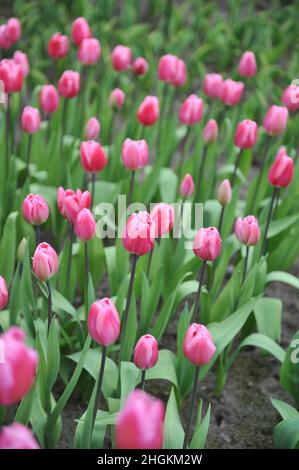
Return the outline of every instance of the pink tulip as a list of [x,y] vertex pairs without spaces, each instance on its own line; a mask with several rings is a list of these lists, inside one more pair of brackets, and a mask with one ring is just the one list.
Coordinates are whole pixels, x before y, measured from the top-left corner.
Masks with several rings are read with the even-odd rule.
[[57,202],[58,208],[63,217],[68,220],[71,224],[75,223],[77,216],[80,211],[85,208],[90,208],[91,204],[91,195],[88,191],[82,192],[78,189],[74,191],[70,189],[65,190],[59,186],[57,196]]
[[100,124],[99,120],[95,117],[91,117],[87,122],[85,128],[85,132],[84,130],[85,135],[88,140],[95,140],[98,138],[100,131]]
[[158,78],[162,81],[172,84],[174,86],[182,86],[185,84],[187,76],[185,62],[174,55],[170,54],[166,54],[160,58],[158,69]]
[[98,343],[103,346],[108,346],[112,344],[116,341],[119,336],[120,332],[120,320],[119,315],[115,306],[113,302],[108,298],[104,298],[97,301],[92,304],[89,312],[88,319],[88,330],[91,337]]
[[204,261],[212,261],[216,259],[220,255],[222,242],[219,233],[217,229],[213,227],[207,228],[202,228],[197,231],[193,244],[193,250],[195,255]]
[[78,17],[72,24],[71,33],[72,39],[75,45],[79,46],[84,39],[92,37],[92,33],[89,25],[86,19],[82,17]]
[[213,339],[208,329],[203,325],[195,323],[192,323],[189,327],[186,334],[183,345],[183,352],[185,356],[189,359],[189,361],[197,366],[202,366],[208,364],[212,358],[216,350],[216,347],[213,341]]
[[118,414],[116,422],[116,449],[162,449],[163,437],[164,406],[162,401],[154,399],[151,396],[140,390],[134,390],[128,397],[124,407]]
[[268,178],[270,184],[276,187],[284,187],[288,186],[291,182],[293,177],[294,171],[294,163],[293,159],[288,156],[284,147],[281,147],[278,152],[274,162],[269,171]]
[[151,334],[146,334],[141,337],[137,343],[134,350],[134,362],[137,368],[144,370],[154,367],[158,360],[158,347],[157,340]]
[[81,41],[81,42],[78,49],[78,60],[84,65],[92,65],[96,64],[99,60],[101,55],[101,46],[99,40],[95,38],[86,38]]
[[219,99],[227,106],[233,106],[239,103],[242,98],[244,90],[244,83],[240,81],[238,82],[235,81],[231,79],[227,79],[222,82],[222,84],[220,90]]
[[37,368],[38,358],[36,351],[26,346],[24,339],[25,339],[25,332],[19,327],[12,326],[4,333],[0,335],[0,341],[3,346],[4,356],[4,362],[0,362],[0,405],[5,406],[17,403],[27,394],[31,387],[35,377]]
[[0,78],[4,85],[4,89],[5,93],[17,92],[21,90],[23,82],[23,73],[21,65],[17,64],[13,59],[4,59],[0,61]]
[[204,128],[203,133],[203,139],[205,143],[206,144],[210,144],[216,141],[218,137],[219,130],[218,129],[218,125],[216,121],[214,119],[210,119]]
[[[7,304],[9,296],[7,288],[5,279],[0,275],[0,310],[3,310]],[[1,371],[1,367],[0,365],[0,369]],[[0,363],[1,365],[1,361]]]
[[132,214],[129,218],[123,233],[122,239],[124,247],[128,252],[141,256],[151,251],[154,245],[155,237],[155,224],[148,213],[149,212],[144,211],[140,211],[140,212]]
[[32,134],[36,133],[39,130],[41,121],[40,116],[39,110],[30,106],[26,106],[23,110],[22,112],[21,119],[21,126],[23,131]]
[[280,106],[272,105],[268,110],[265,116],[263,123],[264,128],[268,134],[276,136],[282,134],[286,127],[288,119],[288,110],[285,106]]
[[193,125],[197,123],[202,119],[204,107],[203,100],[192,93],[184,102],[183,102],[179,110],[179,120],[184,124],[189,125]]
[[7,24],[4,24],[0,25],[0,48],[3,49],[9,49],[12,45],[12,44],[8,36],[7,35]]
[[35,251],[33,258],[33,270],[37,278],[41,281],[46,282],[55,275],[58,271],[59,265],[59,261],[58,256],[55,250],[47,243],[43,242],[38,245]]
[[157,97],[155,96],[146,96],[140,105],[137,112],[137,118],[139,122],[145,126],[149,126],[155,124],[159,117],[159,101]]
[[12,17],[14,18],[10,18],[7,22],[5,34],[11,44],[12,45],[16,43],[20,38],[22,33],[20,21],[16,18]]
[[132,53],[130,48],[122,45],[117,45],[113,50],[111,56],[113,68],[117,71],[124,71],[128,69],[132,62]]
[[251,51],[246,51],[242,56],[239,63],[238,68],[239,74],[244,77],[252,77],[252,76],[256,75],[257,69],[255,54]]
[[49,209],[47,204],[45,200],[41,195],[37,194],[29,194],[24,200],[22,204],[22,213],[24,218],[29,224],[36,225],[40,225],[47,221],[49,214]]
[[120,109],[123,107],[125,99],[125,93],[119,88],[115,88],[111,93],[109,99],[109,104],[111,108],[115,108]]
[[56,111],[58,109],[59,105],[59,95],[54,85],[43,85],[40,92],[39,99],[40,105],[43,112],[48,113],[52,113]]
[[205,76],[203,86],[203,90],[206,95],[210,98],[214,99],[219,98],[220,94],[221,87],[223,82],[223,78],[220,74],[214,73],[210,73]]
[[136,58],[132,65],[132,69],[135,75],[140,76],[141,76],[147,73],[148,69],[148,64],[146,60],[142,57],[137,57],[139,58]]
[[96,231],[96,223],[92,214],[90,210],[88,209],[83,209],[78,213],[74,226],[75,232],[78,238],[83,241],[86,242],[94,238]]
[[150,213],[150,215],[155,224],[155,235],[157,239],[168,233],[172,230],[174,221],[174,209],[171,205],[163,203],[157,203],[153,208]]
[[85,171],[90,173],[94,173],[102,171],[105,167],[107,165],[108,161],[106,154],[102,146],[97,142],[90,140],[91,141],[82,142],[80,146],[81,164]]
[[60,34],[62,33],[56,32],[50,39],[48,43],[48,54],[50,58],[55,59],[59,59],[63,58],[68,54],[69,46],[68,37],[65,35]]
[[136,170],[145,166],[148,162],[148,147],[147,143],[144,139],[140,140],[132,140],[128,138],[124,142],[122,146],[122,153],[121,151],[122,160],[126,168],[130,170]]
[[230,181],[228,179],[224,179],[226,180],[223,180],[218,189],[218,202],[223,206],[225,206],[229,204],[231,200],[232,196],[232,190]]
[[235,223],[234,230],[236,236],[241,243],[247,246],[253,246],[257,244],[259,240],[260,236],[260,230],[259,226],[258,221],[254,216],[250,215],[242,219],[238,217]]
[[38,449],[40,448],[32,433],[32,431],[22,424],[15,422],[7,426],[2,427],[0,430],[0,449]]
[[30,69],[29,61],[28,58],[27,54],[21,51],[18,50],[14,52],[13,59],[15,62],[16,63],[20,65],[22,69],[23,77],[24,78],[28,76]]
[[297,111],[299,108],[299,86],[292,84],[291,83],[284,91],[281,98],[282,102],[286,108],[290,111]]
[[70,70],[68,70],[64,72],[59,80],[58,85],[58,90],[60,94],[66,98],[72,98],[78,95],[80,90],[80,74],[77,72]]
[[188,172],[183,179],[180,186],[180,193],[183,198],[185,198],[189,197],[193,194],[194,190],[194,182],[192,177]]
[[234,140],[235,145],[241,149],[251,148],[256,144],[258,136],[258,127],[256,122],[248,119],[245,119],[238,124]]

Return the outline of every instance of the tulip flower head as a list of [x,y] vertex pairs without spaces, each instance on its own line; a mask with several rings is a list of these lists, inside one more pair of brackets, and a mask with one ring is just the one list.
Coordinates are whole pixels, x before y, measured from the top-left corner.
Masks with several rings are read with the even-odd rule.
[[69,189],[65,190],[59,186],[57,196],[57,202],[58,208],[62,216],[66,219],[72,224],[74,224],[76,220],[78,214],[82,209],[86,208],[90,208],[91,204],[91,194],[87,191],[82,192],[78,188],[76,191]]
[[41,108],[44,113],[48,113],[50,114],[54,112],[58,109],[59,105],[59,95],[57,90],[54,85],[43,85],[41,89],[39,97],[39,101]]
[[111,108],[116,109],[122,109],[123,106],[125,101],[125,93],[119,88],[115,88],[111,93],[109,99],[109,104]]
[[69,46],[68,37],[58,32],[57,31],[50,39],[48,43],[48,54],[50,58],[55,59],[59,59],[63,58],[68,54]]
[[84,133],[87,139],[90,140],[96,140],[99,136],[100,130],[101,128],[99,120],[95,117],[91,117],[87,122],[86,124]]
[[252,77],[252,76],[256,75],[257,69],[255,54],[251,51],[246,51],[242,56],[239,63],[238,68],[239,74],[244,77]]
[[184,177],[181,183],[180,188],[180,195],[184,198],[190,197],[193,194],[194,190],[194,182],[192,177],[188,172]]
[[159,238],[168,233],[172,230],[174,221],[174,209],[171,205],[163,203],[157,203],[153,208],[150,213],[150,215],[155,224],[155,229],[156,233],[155,234],[156,238]]
[[137,343],[134,350],[134,362],[137,368],[144,370],[154,367],[158,360],[158,347],[157,340],[151,334],[146,334],[141,337]]
[[13,60],[22,67],[23,78],[25,78],[28,76],[30,69],[29,61],[28,58],[27,54],[21,51],[18,50],[14,52],[13,56]]
[[76,235],[79,239],[86,242],[90,240],[95,236],[96,230],[96,223],[92,214],[90,210],[85,208],[78,213],[74,226]]
[[89,173],[96,173],[102,171],[105,167],[107,165],[108,161],[106,154],[102,146],[97,142],[93,140],[88,140],[90,141],[82,142],[80,146],[81,164],[85,171]]
[[207,328],[203,325],[195,323],[192,323],[189,327],[186,334],[183,345],[183,352],[185,356],[189,359],[189,361],[197,366],[202,366],[208,364],[211,360],[216,350],[216,346],[213,342],[212,336]]
[[222,82],[220,89],[219,97],[222,102],[227,106],[233,106],[237,104],[241,101],[244,91],[244,83],[240,81],[241,82],[237,82],[231,79],[227,79]]
[[250,215],[241,220],[241,217],[237,218],[235,223],[234,230],[236,236],[241,243],[247,246],[253,246],[257,244],[260,238],[260,230],[259,226],[258,221],[254,216]]
[[193,250],[195,255],[204,261],[212,261],[216,259],[220,255],[222,242],[218,230],[214,227],[210,227],[208,228],[202,228],[197,231],[193,244]]
[[204,128],[203,133],[203,139],[205,143],[206,144],[210,144],[216,141],[218,137],[219,130],[218,129],[218,125],[216,121],[214,119],[210,119]]
[[229,204],[231,200],[232,196],[232,190],[230,181],[227,179],[225,179],[220,185],[218,189],[218,202],[223,206],[225,206]]
[[299,108],[299,86],[294,84],[290,84],[284,91],[281,98],[283,105],[290,111],[296,112]]
[[205,76],[203,86],[203,90],[206,95],[211,99],[215,99],[219,98],[220,94],[221,87],[223,82],[223,78],[220,74],[214,73],[210,73]]
[[202,99],[193,94],[188,97],[182,104],[179,110],[179,119],[181,123],[188,125],[193,125],[197,123],[202,119],[204,107]]
[[92,32],[89,25],[87,21],[84,17],[79,17],[72,22],[71,35],[74,44],[78,47],[84,39],[89,38],[92,36]]
[[77,72],[70,70],[66,70],[62,75],[59,80],[58,85],[58,90],[61,96],[65,97],[66,98],[72,98],[78,95],[80,90],[80,74]]
[[256,122],[248,119],[246,119],[238,124],[234,140],[235,145],[241,149],[245,149],[252,148],[256,144],[258,136],[258,127]]
[[40,448],[38,444],[31,431],[25,425],[15,422],[7,426],[2,427],[0,430],[0,449],[38,449]]
[[122,45],[117,45],[113,50],[111,55],[112,65],[115,70],[121,72],[119,71],[124,71],[128,69],[132,62],[132,53],[130,48]]
[[174,55],[170,54],[166,54],[160,58],[158,69],[158,77],[160,80],[170,84],[174,86],[182,86],[185,84],[187,76],[186,70],[186,66],[185,62]]
[[[3,310],[7,304],[8,303],[8,299],[9,297],[6,283],[5,279],[0,275],[0,310]],[[1,365],[0,367],[1,369]]]
[[271,185],[277,187],[284,187],[288,186],[291,182],[293,177],[294,171],[294,162],[292,158],[288,156],[284,147],[281,147],[277,154],[274,162],[269,171],[268,178]]
[[156,229],[155,224],[151,217],[149,213],[145,211],[141,211],[137,213],[134,213],[129,217],[125,228],[123,234],[122,239],[124,247],[127,251],[138,256],[142,256],[151,251],[154,245]]
[[23,131],[29,134],[33,134],[37,132],[39,130],[41,121],[39,110],[30,106],[26,106],[23,110],[22,112],[21,119],[21,126]]
[[20,38],[22,33],[20,21],[16,18],[10,18],[8,21],[0,26],[0,48],[7,49],[11,48]]
[[122,150],[121,155],[124,166],[130,170],[136,170],[145,166],[148,162],[148,147],[147,143],[144,139],[140,140],[134,140],[127,138],[124,142],[122,146]]
[[285,106],[280,106],[272,105],[268,110],[266,114],[263,122],[263,126],[267,133],[274,136],[281,135],[284,131],[286,127],[288,120],[288,110]]
[[29,224],[36,225],[40,225],[46,222],[48,218],[49,214],[49,209],[47,204],[45,200],[41,195],[37,194],[29,194],[24,200],[22,204],[22,213],[24,218]]
[[96,64],[99,60],[101,55],[101,46],[99,40],[95,38],[86,38],[81,41],[81,42],[78,49],[78,60],[84,65],[92,65]]
[[91,337],[98,343],[103,346],[108,346],[112,344],[116,341],[119,336],[120,332],[120,320],[119,315],[116,308],[111,299],[107,298],[102,299],[97,301],[92,304],[89,312],[88,319],[88,330]]
[[33,258],[33,270],[37,278],[41,281],[46,282],[51,278],[58,272],[59,264],[59,259],[57,254],[55,250],[47,243],[43,242],[38,245],[35,251]]
[[22,66],[14,61],[13,59],[4,59],[0,61],[0,79],[4,85],[4,93],[10,93],[17,92],[21,90],[23,82],[23,73]]
[[140,105],[137,112],[137,118],[139,122],[145,126],[150,126],[154,124],[155,124],[159,117],[159,101],[157,97],[155,96],[146,96]]
[[141,76],[146,74],[148,70],[148,64],[146,60],[142,57],[137,57],[139,58],[136,58],[132,65],[132,69],[134,74],[138,76]]

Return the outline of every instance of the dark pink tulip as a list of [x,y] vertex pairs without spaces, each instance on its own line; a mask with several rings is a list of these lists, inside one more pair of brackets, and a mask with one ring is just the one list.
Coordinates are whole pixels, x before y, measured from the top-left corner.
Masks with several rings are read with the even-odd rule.
[[183,352],[185,356],[189,359],[189,361],[197,366],[202,366],[208,364],[212,358],[216,350],[216,347],[213,341],[213,339],[208,329],[203,325],[195,323],[192,323],[189,327],[186,334],[183,345]]
[[8,20],[6,25],[6,29],[5,33],[11,45],[15,44],[20,38],[22,33],[20,21],[16,18],[13,17]]
[[124,407],[118,414],[116,422],[116,449],[161,449],[163,444],[164,410],[164,406],[162,401],[153,398],[146,393],[140,390],[134,390],[128,397]]
[[99,40],[95,38],[85,38],[87,39],[83,39],[79,46],[78,51],[78,60],[84,65],[92,65],[96,64],[99,60],[101,55],[101,46]]
[[215,119],[210,119],[204,128],[203,133],[203,139],[205,143],[206,144],[210,144],[216,141],[218,137],[219,129],[218,130],[218,125]]
[[0,26],[0,48],[3,49],[9,49],[12,45],[12,44],[7,35],[7,24],[3,24],[1,25]]
[[246,51],[242,56],[239,63],[238,68],[239,74],[244,77],[252,77],[252,76],[256,75],[257,69],[255,54],[251,51]]
[[90,140],[91,141],[82,142],[80,146],[81,164],[85,171],[90,173],[94,173],[102,171],[105,167],[107,165],[108,161],[106,154],[102,146],[96,141]]
[[141,211],[137,213],[134,213],[129,217],[125,228],[123,234],[122,239],[124,247],[127,251],[133,254],[140,256],[144,255],[153,249],[155,238],[155,224],[151,218],[149,213],[145,211]]
[[248,119],[245,119],[238,124],[234,140],[235,145],[241,149],[251,148],[256,144],[258,135],[258,127],[256,122]]
[[113,50],[111,56],[112,63],[113,67],[116,71],[124,71],[128,69],[132,62],[132,53],[130,48],[122,45],[117,45]]
[[210,227],[208,228],[202,228],[197,231],[193,244],[193,250],[195,255],[204,261],[212,261],[216,259],[220,255],[222,242],[218,230],[214,227]]
[[[0,310],[3,310],[7,304],[9,296],[5,279],[0,275]],[[0,366],[0,371],[1,369],[1,364]],[[0,374],[1,376],[1,372]]]
[[137,112],[137,118],[139,122],[145,126],[149,126],[155,124],[159,117],[159,101],[157,97],[155,96],[146,96],[140,105]]
[[259,226],[258,221],[254,216],[250,215],[242,219],[238,217],[235,223],[234,230],[236,236],[241,243],[247,246],[253,246],[257,244],[259,240],[260,236],[260,230]]
[[166,54],[160,58],[158,69],[158,78],[163,81],[171,84],[174,86],[181,86],[185,84],[187,76],[185,62],[174,55],[170,54]]
[[3,427],[0,431],[0,449],[38,449],[40,448],[31,431],[25,425],[15,422],[11,424]]
[[111,93],[109,99],[109,104],[111,108],[115,108],[120,109],[123,107],[125,99],[125,93],[119,88],[115,88]]
[[203,115],[204,105],[202,99],[193,94],[192,94],[183,102],[179,110],[179,120],[184,124],[189,125],[193,125],[199,122]]
[[13,59],[16,63],[20,65],[22,69],[23,76],[25,79],[28,75],[30,70],[30,68],[29,62],[27,54],[21,51],[18,50],[14,52]]
[[134,140],[127,138],[124,142],[122,146],[122,150],[121,154],[123,163],[124,163],[125,167],[131,170],[136,170],[145,166],[148,162],[148,144],[144,139],[140,140]]
[[0,61],[0,78],[4,85],[4,89],[5,93],[17,92],[21,90],[23,82],[23,73],[21,65],[17,64],[13,59],[4,59]]
[[148,64],[146,60],[142,57],[137,57],[139,58],[136,58],[132,65],[132,69],[135,75],[140,76],[141,76],[147,73],[148,69]]
[[72,224],[74,224],[77,216],[80,211],[85,208],[90,208],[91,204],[91,195],[88,191],[82,192],[78,188],[76,191],[69,189],[65,190],[59,186],[57,196],[57,202],[58,208],[62,216],[66,219]]
[[84,17],[78,17],[72,24],[71,33],[72,39],[75,45],[79,46],[84,39],[92,37],[92,33],[89,25],[87,21]]
[[115,306],[111,299],[107,298],[102,299],[97,301],[92,304],[89,312],[88,319],[88,330],[91,337],[98,343],[103,346],[108,346],[112,344],[116,341],[119,336],[120,332],[120,320],[119,315]]
[[23,131],[30,134],[34,134],[35,133],[39,130],[41,121],[40,116],[39,110],[30,106],[26,106],[23,110],[22,112],[21,119],[21,126]]
[[134,352],[134,362],[137,368],[144,370],[154,367],[158,360],[158,346],[157,341],[154,336],[149,334],[145,334],[140,338],[135,347]]
[[33,270],[37,278],[41,281],[47,282],[51,278],[58,272],[59,266],[59,259],[57,254],[55,250],[47,243],[43,242],[38,245],[35,251],[33,258]]
[[174,209],[171,205],[164,203],[157,203],[153,208],[150,213],[150,215],[155,224],[155,235],[157,239],[168,233],[172,230],[174,221]]
[[284,91],[281,98],[282,102],[286,108],[290,111],[297,111],[299,108],[299,86],[298,86],[294,84],[290,84]]
[[90,210],[88,209],[82,209],[78,214],[74,225],[75,231],[76,234],[79,239],[86,242],[94,238],[96,231],[96,224],[93,216]]
[[244,91],[244,83],[240,81],[238,82],[235,81],[231,79],[227,79],[223,81],[220,89],[220,93],[219,97],[222,102],[227,106],[233,106],[239,103],[242,98]]
[[230,181],[228,179],[224,179],[226,180],[223,180],[218,189],[218,202],[223,206],[225,206],[229,204],[231,200],[232,196],[232,190]]
[[24,218],[29,224],[36,225],[40,225],[47,221],[49,214],[49,209],[47,204],[45,200],[41,195],[37,194],[29,194],[24,200],[22,204],[22,213]]
[[271,135],[279,135],[283,133],[286,127],[288,120],[288,110],[285,106],[280,106],[272,105],[268,110],[266,114],[263,122],[263,126],[267,133]]
[[60,94],[66,98],[72,98],[78,95],[80,90],[80,74],[77,72],[70,70],[68,70],[64,72],[59,80],[58,85],[58,90]]
[[48,55],[53,59],[59,59],[63,58],[68,54],[69,46],[68,37],[58,32],[57,31],[50,39],[48,43]]
[[99,137],[100,129],[101,128],[99,120],[95,117],[91,117],[87,122],[85,128],[85,132],[84,130],[85,135],[88,140],[95,140]]
[[12,326],[4,333],[0,335],[1,344],[3,345],[4,356],[5,358],[4,362],[0,362],[0,405],[5,406],[17,403],[27,394],[31,387],[35,377],[37,368],[38,358],[36,351],[26,346],[24,339],[25,339],[25,333],[21,328]]
[[210,73],[206,75],[204,79],[203,88],[204,93],[210,98],[214,99],[219,98],[220,94],[221,87],[223,82],[223,78],[220,74],[216,73]]
[[269,171],[268,178],[271,185],[278,187],[284,187],[288,186],[291,182],[293,177],[294,169],[294,163],[293,159],[288,156],[284,147],[281,147],[278,152],[274,162]]
[[194,182],[192,177],[188,172],[183,179],[180,186],[180,193],[183,198],[189,197],[193,194],[194,190]]
[[59,105],[59,95],[57,90],[54,85],[43,85],[41,89],[39,97],[39,101],[42,111],[46,113],[50,113],[50,114],[54,112],[58,109]]

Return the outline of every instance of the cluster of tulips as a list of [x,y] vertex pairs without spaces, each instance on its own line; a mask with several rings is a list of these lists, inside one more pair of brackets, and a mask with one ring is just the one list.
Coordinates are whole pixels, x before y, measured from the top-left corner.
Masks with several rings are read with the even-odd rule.
[[[29,189],[36,169],[31,163],[33,136],[41,131],[46,120],[44,146],[49,145],[54,116],[61,107],[59,155],[60,170],[56,177],[57,203],[58,211],[67,224],[61,252],[43,239],[53,239],[43,227],[54,216],[45,196],[33,191],[23,198],[21,210],[23,219],[35,229],[35,240],[23,238],[18,249],[18,268],[15,275],[23,279],[30,246],[36,246],[32,257],[33,295],[38,300],[38,288],[47,299],[47,317],[43,318],[46,331],[39,322],[34,329],[36,338],[28,326],[33,318],[15,318],[0,336],[0,344],[3,357],[0,361],[0,403],[6,423],[0,430],[0,448],[20,448],[33,449],[52,446],[54,429],[58,418],[78,382],[85,358],[92,340],[101,347],[101,357],[87,411],[78,424],[81,445],[89,447],[99,431],[102,419],[115,426],[114,445],[120,449],[161,449],[165,442],[165,404],[145,391],[148,371],[159,364],[159,337],[143,331],[131,354],[126,344],[131,326],[131,312],[135,304],[135,286],[138,263],[143,257],[142,275],[147,276],[150,284],[153,258],[164,238],[170,238],[173,256],[179,242],[172,233],[176,216],[173,204],[159,201],[148,211],[133,212],[127,219],[122,236],[122,247],[131,257],[131,272],[121,301],[105,297],[95,301],[90,271],[90,244],[97,235],[97,226],[93,211],[96,207],[96,186],[98,175],[103,175],[115,157],[113,148],[101,142],[101,123],[97,116],[92,116],[79,128],[80,140],[81,186],[77,189],[66,189],[70,181],[65,145],[67,107],[70,100],[78,97],[81,113],[85,115],[86,69],[99,63],[102,53],[100,40],[93,36],[92,30],[85,18],[79,17],[71,25],[71,39],[83,71],[64,70],[56,84],[43,84],[38,95],[40,109],[27,105],[22,108],[19,117],[21,132],[28,137],[26,155],[21,155],[25,170],[24,189]],[[201,368],[211,365],[218,346],[212,332],[199,322],[204,284],[208,268],[207,290],[211,291],[216,267],[222,261],[223,231],[227,210],[232,201],[235,188],[242,182],[241,164],[247,150],[256,147],[259,132],[258,123],[250,119],[244,119],[235,126],[234,145],[238,151],[228,178],[224,179],[215,191],[220,208],[216,226],[198,228],[193,238],[193,252],[198,261],[194,269],[199,271],[194,304],[188,316],[181,348],[192,369],[193,390],[181,447],[185,448],[197,446],[191,435],[193,429],[198,430],[194,421],[197,405],[196,395]],[[282,92],[282,105],[271,105],[263,119],[263,127],[269,141],[263,148],[260,173],[253,183],[253,197],[244,217],[237,217],[234,223],[234,236],[244,246],[241,288],[245,283],[251,261],[250,247],[258,247],[260,259],[268,253],[268,232],[281,198],[281,190],[290,186],[294,173],[294,161],[283,146],[277,149],[276,158],[271,162],[266,146],[272,140],[284,134],[290,113],[299,110],[299,87],[291,84]],[[204,120],[205,109],[221,103],[224,114],[237,105],[241,108],[246,89],[245,83],[226,78],[217,73],[208,73],[204,78],[202,88],[208,103],[194,93],[188,96],[178,108],[178,121],[186,128],[183,149],[179,148],[179,162],[171,164],[176,167],[175,196],[182,204],[189,199],[194,204],[208,200],[201,188],[201,182],[205,179],[208,150],[221,136],[221,122],[214,119],[212,110],[202,130],[203,154],[195,173],[187,172],[185,159],[192,144],[192,129]],[[151,148],[146,138],[151,127],[158,123],[157,138],[154,145],[163,155],[163,120],[167,119],[165,100],[167,89],[183,87],[187,80],[187,67],[183,60],[169,53],[160,57],[156,75],[163,88],[162,97],[148,95],[137,105],[136,116],[138,139],[126,137],[121,144],[121,160],[126,173],[130,174],[127,195],[127,206],[133,201],[140,182],[137,172],[149,166]],[[52,278],[58,278],[58,291],[61,285],[59,274],[63,264],[67,284],[71,284],[74,268],[73,261],[76,238],[84,245],[84,280],[82,288],[84,303],[84,315],[76,324],[82,351],[72,375],[68,376],[69,384],[56,408],[52,393],[59,371],[59,362],[55,363],[51,355],[60,348],[58,330],[62,336],[63,322],[59,315],[53,315],[53,304],[59,292],[53,290]],[[26,52],[15,51],[13,57],[0,60],[0,79],[4,84],[6,121],[5,130],[5,175],[13,175],[13,155],[18,149],[16,126],[10,116],[12,95],[20,93],[31,70]],[[133,58],[131,48],[118,44],[111,52],[111,64],[116,74],[131,73],[137,78],[148,74],[149,64],[144,57]],[[37,440],[27,425],[31,421],[35,434],[34,420],[23,414],[22,403],[34,394],[36,377],[41,375],[47,384],[42,401],[45,412],[44,423]],[[100,411],[105,378],[112,357],[118,364],[117,382],[112,399],[121,403],[110,415],[111,422]],[[72,51],[68,36],[58,32],[49,39],[47,49],[52,65],[52,79],[55,83],[57,70],[54,64],[66,58]],[[9,50],[21,38],[21,27],[18,19],[12,18],[0,28],[0,49]],[[237,72],[248,83],[258,73],[254,52],[248,51],[241,56]],[[268,173],[268,184],[274,188],[267,208],[266,223],[259,224],[260,195],[265,167]],[[133,362],[138,370],[137,387],[124,396],[122,388],[123,364]],[[114,117],[124,106],[127,98],[124,91],[117,87],[112,90],[107,102]],[[7,286],[5,277],[0,275],[0,310],[10,303],[11,279]],[[64,294],[67,299],[72,300],[71,288],[67,285]],[[98,441],[98,447],[105,437],[105,429]],[[29,348],[26,343],[26,334],[31,337]],[[14,418],[15,405],[21,403]],[[36,309],[43,310],[39,299]]]

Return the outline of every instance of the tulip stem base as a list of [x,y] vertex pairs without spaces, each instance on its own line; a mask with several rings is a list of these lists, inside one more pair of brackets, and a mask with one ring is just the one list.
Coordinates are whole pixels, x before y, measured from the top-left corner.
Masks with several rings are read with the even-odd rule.
[[96,173],[92,173],[92,189],[91,193],[92,197],[92,208],[94,208],[94,201],[95,189],[96,175],[97,177]]
[[146,373],[146,369],[143,369],[141,372],[141,376],[140,389],[143,390],[144,390],[145,386],[145,379]]
[[88,311],[89,306],[88,303],[88,290],[89,270],[89,264],[88,247],[88,243],[84,241],[84,293],[85,307],[86,323],[86,327],[87,329]]
[[190,405],[186,430],[184,439],[183,448],[184,449],[186,449],[188,444],[194,413],[195,407],[195,401],[197,386],[198,385],[199,373],[200,369],[198,365],[195,370],[194,379],[194,381],[192,393]]
[[98,382],[96,384],[96,392],[94,402],[93,416],[91,430],[91,436],[92,438],[92,434],[96,418],[98,407],[99,409],[100,401],[100,397],[102,388],[104,373],[106,357],[107,347],[103,346],[101,358],[101,362],[99,376]]
[[49,332],[51,324],[52,318],[52,294],[50,281],[47,281],[46,286],[47,284],[48,296],[48,332]]
[[10,141],[10,95],[8,92],[7,96],[7,100],[6,119],[6,133],[5,152],[5,174],[6,176],[8,171],[9,165],[9,161]]
[[30,134],[29,133],[28,140],[27,148],[26,163],[26,174],[29,175],[29,171],[30,159],[32,143],[32,137],[34,137]]
[[221,234],[222,226],[223,226],[224,214],[225,210],[225,206],[222,206],[222,207],[219,220],[218,229],[219,234]]
[[191,323],[192,323],[197,320],[196,319],[198,315],[199,306],[200,302],[200,295],[203,284],[204,277],[205,273],[206,265],[206,261],[203,261],[203,262],[200,273],[199,282],[196,300],[192,316]]
[[274,204],[279,189],[278,187],[274,187],[271,200],[265,229],[263,240],[262,249],[261,254],[264,255],[266,251],[267,247],[267,236],[272,215]]
[[246,252],[244,260],[243,272],[242,279],[242,284],[243,286],[246,277],[247,271],[248,262],[249,256],[249,248],[251,247],[247,246],[246,247]]
[[131,203],[132,198],[134,189],[135,173],[135,171],[132,171],[130,181],[130,183],[128,195],[127,207],[129,207]]

